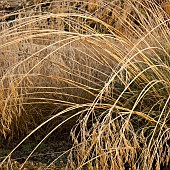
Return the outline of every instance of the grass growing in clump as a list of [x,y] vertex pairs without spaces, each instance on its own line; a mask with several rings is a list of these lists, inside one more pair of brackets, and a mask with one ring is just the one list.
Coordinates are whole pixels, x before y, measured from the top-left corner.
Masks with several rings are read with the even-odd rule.
[[[48,6],[49,10],[58,3],[60,3],[66,11],[56,11],[52,13],[43,11],[28,13],[20,11],[18,18],[11,22],[8,29],[6,23],[2,24],[0,53],[1,69],[1,99],[0,103],[1,115],[1,136],[6,136],[9,140],[29,134],[14,148],[6,159],[28,138],[37,131],[46,129],[45,133],[47,134],[28,157],[26,161],[42,142],[59,128],[63,128],[69,121],[73,143],[73,147],[65,154],[69,153],[66,169],[112,169],[117,170],[122,169],[159,169],[163,166],[168,166],[170,154],[169,146],[170,138],[169,128],[170,124],[169,113],[170,88],[169,84],[170,80],[170,54],[169,39],[170,35],[169,28],[169,17],[158,2],[150,0],[144,1],[129,0],[130,1],[115,1],[87,2],[83,1],[77,2],[71,1],[65,3],[54,1]],[[107,17],[98,16],[102,10],[108,9]],[[107,20],[114,16],[113,23]],[[64,5],[73,5],[67,9]]]

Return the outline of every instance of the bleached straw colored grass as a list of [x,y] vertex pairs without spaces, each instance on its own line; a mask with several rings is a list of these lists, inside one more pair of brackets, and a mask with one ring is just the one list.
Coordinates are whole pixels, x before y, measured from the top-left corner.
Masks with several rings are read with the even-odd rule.
[[[99,5],[107,6],[108,10],[112,10],[114,15],[121,26],[113,26],[97,16],[85,12],[81,9],[78,14],[76,11],[66,13],[64,12],[37,14],[30,16],[25,15],[12,22],[11,28],[2,27],[0,39],[1,43],[0,47],[1,51],[0,58],[2,62],[1,85],[1,98],[0,102],[1,116],[1,134],[12,140],[14,135],[26,135],[31,129],[31,133],[21,141],[2,162],[9,158],[12,154],[22,143],[39,129],[53,121],[57,122],[56,127],[52,126],[50,131],[28,157],[28,160],[31,155],[42,142],[58,128],[64,126],[65,123],[71,119],[77,119],[77,124],[72,128],[71,133],[74,144],[69,153],[66,169],[112,169],[117,170],[122,169],[159,169],[163,166],[168,165],[170,153],[169,144],[170,136],[169,123],[169,93],[170,71],[169,20],[168,16],[158,3],[154,1],[140,1],[130,0],[123,4],[122,9],[116,2],[108,3],[104,1]],[[59,27],[55,29],[44,24],[52,18],[67,26],[67,30]],[[120,8],[124,15],[121,18],[116,15],[115,7]],[[89,21],[97,25],[93,28],[88,25]],[[100,10],[95,6],[96,13]],[[65,120],[60,121],[63,116]]]

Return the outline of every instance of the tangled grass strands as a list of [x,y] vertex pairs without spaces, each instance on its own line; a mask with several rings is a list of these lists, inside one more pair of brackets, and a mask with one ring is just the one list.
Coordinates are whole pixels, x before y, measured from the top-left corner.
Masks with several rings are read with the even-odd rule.
[[[35,129],[21,141],[8,155],[9,156],[6,156],[4,160],[1,162],[0,167],[2,166],[4,162],[8,159],[15,150],[27,139],[40,128],[53,119],[63,114],[68,112],[69,111],[79,108],[82,108],[88,105],[86,104],[82,105],[76,105],[72,107],[70,107],[53,116],[44,122]],[[58,125],[57,128],[63,124],[61,122],[61,125]],[[40,141],[40,144],[38,146],[42,143]],[[44,139],[45,141],[46,136]],[[36,151],[37,146],[35,149]],[[80,114],[80,113],[81,112],[77,113]],[[74,115],[73,116],[74,118]],[[49,134],[50,136],[50,133]],[[48,134],[47,135],[48,137]],[[42,141],[43,143],[43,140]]]
[[[32,12],[28,13],[23,10],[15,13],[19,17],[9,23],[10,27],[2,23],[0,41],[0,62],[2,73],[0,72],[1,79],[0,84],[1,89],[0,94],[0,117],[2,121],[0,125],[0,132],[2,136],[10,136],[11,141],[16,133],[28,134],[29,124],[32,120],[33,111],[37,112],[41,120],[36,119],[31,131],[11,152],[2,162],[0,166],[13,155],[17,148],[40,129],[46,126],[50,129],[45,136],[26,158],[25,163],[43,142],[54,132],[72,119],[75,123],[70,133],[72,138],[73,146],[67,153],[69,153],[65,169],[122,169],[146,169],[150,170],[169,165],[169,144],[170,138],[169,123],[169,90],[170,74],[169,19],[167,11],[161,7],[161,2],[152,0],[140,1],[135,0],[121,1],[75,1],[53,1],[44,6],[46,2],[36,3]],[[62,157],[60,156],[51,162],[50,166]],[[63,9],[56,9],[57,4]],[[23,133],[22,128],[27,127]],[[66,119],[61,119],[62,115]],[[13,164],[9,162],[10,167]]]

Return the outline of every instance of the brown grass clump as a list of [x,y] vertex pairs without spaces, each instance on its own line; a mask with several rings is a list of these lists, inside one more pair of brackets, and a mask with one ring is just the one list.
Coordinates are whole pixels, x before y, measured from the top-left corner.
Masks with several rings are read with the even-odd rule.
[[[169,124],[169,94],[170,70],[169,23],[168,8],[153,0],[138,1],[134,0],[122,1],[106,1],[57,1],[37,3],[31,12],[21,10],[15,14],[18,18],[9,22],[2,22],[1,26],[0,47],[1,80],[0,85],[1,89],[0,114],[1,123],[0,130],[1,135],[12,140],[16,137],[28,135],[21,141],[1,163],[1,166],[23,142],[37,131],[44,128],[47,134],[27,158],[26,162],[44,140],[60,127],[64,127],[67,122],[73,120],[71,134],[73,146],[69,151],[68,161],[65,169],[111,169],[118,170],[131,169],[135,170],[146,169],[159,169],[163,166],[168,166],[170,153],[169,146],[170,137]],[[53,163],[60,159],[61,155]],[[57,4],[61,8],[56,8]]]
[[[33,161],[29,161],[25,163],[22,169],[25,170],[31,169],[32,170],[46,170],[44,169],[49,170],[64,170],[63,163],[64,162],[60,161],[60,165],[58,166],[54,165],[56,164],[51,164],[47,169],[47,165],[45,164],[40,163],[42,162],[37,163],[31,162]],[[22,164],[16,161],[12,161],[10,160],[6,162],[5,162],[1,168],[0,169],[3,170],[9,169],[20,170],[22,166]]]

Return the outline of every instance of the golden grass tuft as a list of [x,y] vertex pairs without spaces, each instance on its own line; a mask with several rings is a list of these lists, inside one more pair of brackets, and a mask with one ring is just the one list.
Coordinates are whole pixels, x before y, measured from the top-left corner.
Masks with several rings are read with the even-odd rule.
[[[111,169],[118,170],[131,169],[135,170],[146,169],[159,169],[163,166],[169,166],[170,123],[169,119],[170,81],[170,50],[169,41],[170,35],[168,10],[162,4],[152,0],[139,1],[135,0],[121,1],[97,1],[53,1],[44,6],[45,2],[37,3],[31,12],[22,10],[16,12],[17,18],[13,21],[1,23],[0,50],[1,78],[0,85],[1,89],[0,116],[1,122],[0,133],[11,140],[16,136],[20,137],[28,134],[11,152],[2,162],[1,164],[28,138],[41,128],[47,126],[47,134],[27,158],[26,162],[32,154],[44,140],[60,127],[64,127],[66,122],[73,120],[71,134],[73,146],[69,151],[68,161],[65,169]],[[57,157],[52,163],[56,162],[61,157]]]

